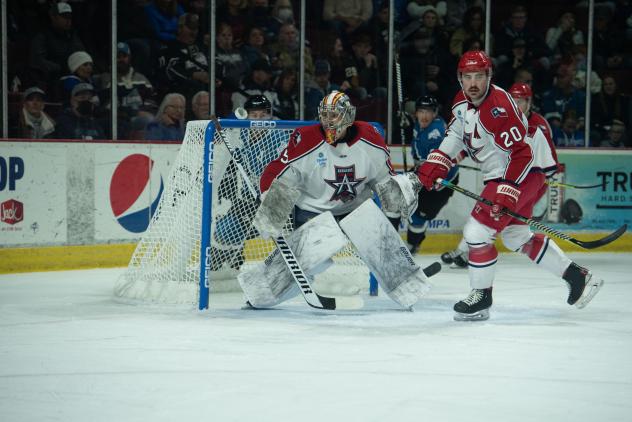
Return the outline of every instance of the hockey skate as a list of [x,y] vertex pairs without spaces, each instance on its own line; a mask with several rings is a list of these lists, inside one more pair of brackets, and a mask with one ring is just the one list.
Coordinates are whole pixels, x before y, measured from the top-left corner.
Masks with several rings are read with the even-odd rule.
[[489,309],[492,304],[492,287],[484,289],[472,289],[467,298],[454,304],[454,309],[455,313],[454,318],[455,321],[483,321],[489,319]]
[[580,309],[584,308],[594,297],[599,291],[603,285],[604,281],[593,276],[593,274],[585,268],[579,266],[573,262],[570,265],[564,273],[563,278],[567,283],[569,292],[567,302],[570,305],[574,305]]
[[449,268],[467,268],[468,264],[468,256],[467,252],[462,251],[458,249],[443,253],[441,256],[441,260],[446,264],[451,264]]

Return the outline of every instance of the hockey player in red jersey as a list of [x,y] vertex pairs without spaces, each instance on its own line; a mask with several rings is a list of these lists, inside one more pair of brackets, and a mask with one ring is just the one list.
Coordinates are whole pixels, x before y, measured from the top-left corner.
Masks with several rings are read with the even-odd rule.
[[[350,242],[354,245],[355,251],[373,274],[384,292],[402,307],[408,308],[418,301],[429,288],[427,277],[414,260],[406,245],[385,214],[393,217],[401,212],[407,219],[417,206],[417,192],[413,183],[419,184],[416,175],[395,175],[391,164],[389,151],[382,136],[374,126],[366,122],[355,121],[355,108],[345,93],[334,91],[323,98],[319,106],[319,124],[297,128],[291,135],[287,146],[276,159],[266,166],[260,180],[262,199],[252,225],[265,238],[277,238],[291,213],[295,229],[287,239],[307,277],[312,277],[321,272],[333,262],[332,257]],[[297,294],[298,290],[279,255],[272,254],[260,265],[240,272],[238,280],[251,306],[256,308],[273,306]],[[380,197],[384,212],[372,201],[374,191]]]
[[527,117],[528,127],[528,136],[532,139],[537,139],[536,131],[540,129],[547,142],[547,147],[554,164],[549,160],[547,167],[541,169],[547,177],[553,175],[558,169],[559,164],[554,144],[552,138],[552,130],[547,120],[540,114],[532,110],[533,93],[530,86],[525,83],[517,82],[510,87],[509,92],[521,112]]
[[[483,51],[470,51],[463,54],[458,64],[457,76],[462,88],[454,100],[451,119],[444,139],[438,149],[434,150],[418,170],[419,180],[428,189],[434,188],[438,178],[444,179],[453,165],[453,161],[464,149],[475,162],[480,162],[485,186],[480,196],[492,201],[494,206],[476,203],[464,228],[464,236],[469,248],[469,274],[471,291],[468,297],[454,305],[455,320],[484,320],[489,318],[489,309],[492,304],[492,287],[498,254],[494,241],[499,232],[507,249],[525,253],[532,261],[565,280],[569,287],[568,304],[582,308],[593,298],[603,283],[588,270],[571,261],[551,238],[539,233],[533,234],[528,226],[503,213],[505,209],[530,217],[545,181],[543,170],[548,165],[545,156],[532,146],[535,142],[529,136],[527,119],[507,92],[491,83],[492,65],[490,58]],[[544,136],[538,129],[534,136]]]

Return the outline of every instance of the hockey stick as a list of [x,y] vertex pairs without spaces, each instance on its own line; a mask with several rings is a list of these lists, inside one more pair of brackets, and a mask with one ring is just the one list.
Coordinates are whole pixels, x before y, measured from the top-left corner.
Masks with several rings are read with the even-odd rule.
[[[504,208],[501,212],[512,217],[541,231],[572,243],[586,249],[594,249],[608,244],[619,238],[628,228],[626,223],[615,231],[600,239],[592,241],[581,241],[547,226],[539,222],[523,216]],[[438,178],[436,182],[453,190],[463,194],[487,205],[494,206],[493,202],[448,181]]]
[[407,152],[405,134],[405,130],[403,124],[405,118],[403,106],[403,92],[402,87],[401,68],[399,60],[399,52],[395,56],[395,63],[396,81],[398,100],[399,117],[400,121],[399,122],[400,132],[402,147],[403,163],[404,171],[408,171],[407,160]]
[[[562,187],[578,189],[588,189],[602,187],[605,185],[602,183],[591,185],[577,185],[547,180],[545,183],[550,186],[555,187]],[[477,167],[459,164],[457,164],[460,168],[465,169],[476,171],[481,171],[481,169]]]
[[[350,297],[338,298],[321,296],[315,292],[308,278],[301,267],[294,253],[288,244],[284,236],[281,233],[274,241],[294,280],[298,286],[306,302],[312,307],[319,309],[326,309],[331,310],[345,308],[352,309],[356,309],[362,306],[362,299],[355,297]],[[235,149],[224,134],[221,125],[216,116],[212,116],[211,118],[222,141],[227,148],[238,170],[241,174],[244,182],[252,196],[258,206],[261,201],[260,195],[254,186],[243,166],[241,156]]]

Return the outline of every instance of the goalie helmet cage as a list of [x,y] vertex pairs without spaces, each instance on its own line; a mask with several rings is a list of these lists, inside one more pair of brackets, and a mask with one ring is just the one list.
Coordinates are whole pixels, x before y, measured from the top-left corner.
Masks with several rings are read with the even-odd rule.
[[[139,242],[127,268],[116,283],[115,294],[121,298],[162,303],[197,303],[200,310],[208,308],[210,291],[239,291],[236,279],[240,267],[261,263],[274,249],[274,242],[261,239],[251,225],[257,207],[230,155],[211,121],[188,122],[184,141],[172,167],[162,196],[148,228]],[[245,169],[252,183],[258,188],[260,175],[266,164],[275,159],[288,143],[290,135],[295,128],[316,123],[308,121],[258,121],[221,119],[223,133],[240,155]],[[355,253],[351,244],[335,256],[332,267],[315,278],[316,288],[325,290],[330,289],[338,294],[353,294],[369,286],[369,271]],[[291,232],[291,219],[283,229],[286,235]],[[371,280],[371,289],[375,288],[375,281]]]

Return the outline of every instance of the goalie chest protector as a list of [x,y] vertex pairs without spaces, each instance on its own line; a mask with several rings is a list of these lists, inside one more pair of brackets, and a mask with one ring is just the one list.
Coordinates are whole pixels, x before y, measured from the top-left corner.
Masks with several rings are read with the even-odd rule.
[[346,141],[331,145],[325,141],[325,135],[319,124],[299,128],[294,131],[286,149],[281,152],[280,156],[269,164],[264,171],[261,178],[261,192],[266,191],[275,178],[283,178],[287,183],[297,186],[301,192],[296,204],[301,209],[318,213],[330,211],[335,215],[342,215],[352,211],[373,195],[372,186],[377,182],[393,174],[389,152],[382,137],[373,126],[365,122],[353,122],[346,137]]

